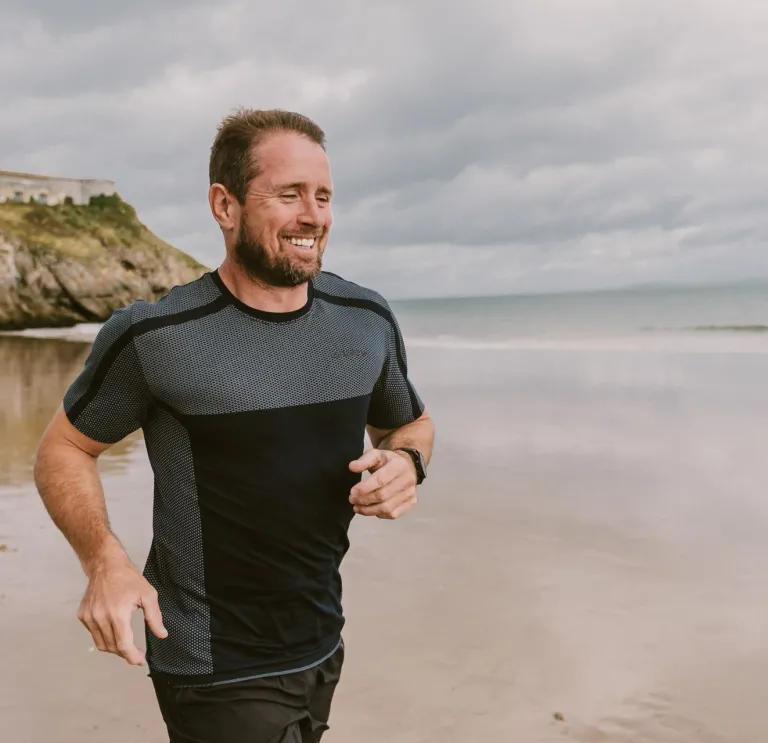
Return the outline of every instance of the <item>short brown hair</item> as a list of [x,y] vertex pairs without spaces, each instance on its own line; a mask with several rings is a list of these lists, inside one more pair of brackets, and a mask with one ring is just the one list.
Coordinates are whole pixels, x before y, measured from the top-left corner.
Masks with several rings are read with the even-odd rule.
[[307,137],[319,145],[325,150],[326,140],[323,130],[313,121],[304,115],[280,109],[272,109],[266,110],[239,108],[220,122],[211,150],[209,164],[209,176],[210,184],[219,183],[226,187],[240,203],[244,203],[247,190],[252,179],[259,174],[259,165],[253,157],[253,149],[267,133],[278,131],[295,132]]

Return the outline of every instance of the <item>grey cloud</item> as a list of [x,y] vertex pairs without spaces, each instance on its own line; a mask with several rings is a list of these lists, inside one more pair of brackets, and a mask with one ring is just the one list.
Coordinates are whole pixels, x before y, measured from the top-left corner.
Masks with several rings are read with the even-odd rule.
[[5,33],[0,30],[0,166],[114,178],[151,228],[212,265],[221,258],[220,236],[207,210],[207,153],[219,119],[237,105],[282,106],[310,113],[326,130],[338,198],[329,262],[384,290],[465,293],[597,284],[739,271],[768,270],[759,250],[768,233],[760,205],[768,183],[763,132],[768,128],[768,109],[761,99],[768,71],[763,39],[768,28],[768,8],[742,0],[724,6],[712,0],[561,3],[553,0],[371,4],[350,1],[327,7],[295,0],[281,4],[226,2],[218,5],[172,0],[126,4],[59,4],[10,0]]
[[203,5],[203,0],[132,0],[128,3],[108,2],[101,0],[74,0],[70,2],[62,2],[55,0],[3,0],[3,13],[11,18],[33,19],[41,25],[57,34],[77,32],[104,26],[110,26],[134,18],[145,18],[172,11],[185,11],[194,6]]

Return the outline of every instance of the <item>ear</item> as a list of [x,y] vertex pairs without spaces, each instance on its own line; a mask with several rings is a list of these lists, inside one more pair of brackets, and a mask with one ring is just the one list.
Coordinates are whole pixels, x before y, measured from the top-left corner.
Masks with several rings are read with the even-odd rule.
[[221,184],[215,183],[210,186],[208,195],[210,208],[214,218],[220,226],[224,232],[236,230],[240,222],[241,207],[236,198]]

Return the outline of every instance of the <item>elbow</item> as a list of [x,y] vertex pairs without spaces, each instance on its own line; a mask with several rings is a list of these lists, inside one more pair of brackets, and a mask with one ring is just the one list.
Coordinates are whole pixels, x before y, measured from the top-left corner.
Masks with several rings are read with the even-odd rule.
[[65,443],[57,433],[55,426],[49,425],[40,438],[31,462],[33,480],[40,493],[50,478],[50,472],[52,468],[56,468],[68,454],[65,447]]
[[32,460],[32,470],[33,480],[39,491],[42,486],[46,467],[46,463],[49,459],[49,451],[50,443],[44,434],[38,444]]

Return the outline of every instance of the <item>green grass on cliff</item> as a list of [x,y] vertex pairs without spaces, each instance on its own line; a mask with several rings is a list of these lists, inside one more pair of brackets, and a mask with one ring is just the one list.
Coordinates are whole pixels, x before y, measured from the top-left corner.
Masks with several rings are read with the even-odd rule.
[[74,205],[69,203],[53,206],[30,203],[0,203],[0,239],[4,235],[18,242],[31,253],[57,253],[63,258],[71,258],[81,261],[99,257],[106,249],[124,247],[130,249],[148,249],[155,253],[173,252],[181,260],[186,260],[192,267],[201,267],[196,260],[162,240],[141,223],[133,207],[118,196],[92,197],[88,205]]

